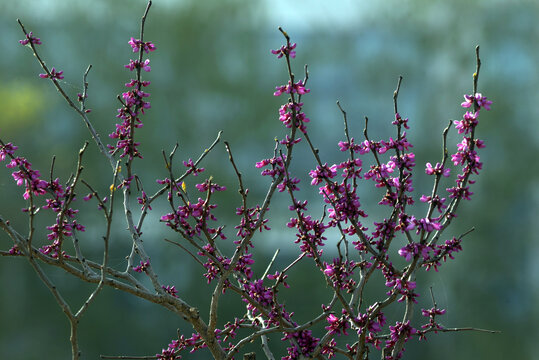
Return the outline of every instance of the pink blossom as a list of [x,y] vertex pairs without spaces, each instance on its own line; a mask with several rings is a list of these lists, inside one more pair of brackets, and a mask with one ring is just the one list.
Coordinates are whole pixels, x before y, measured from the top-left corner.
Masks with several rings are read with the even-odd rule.
[[52,79],[62,79],[65,77],[61,74],[63,74],[63,71],[55,71],[57,70],[53,67],[50,71],[50,75],[46,73],[44,74],[39,74],[39,77],[42,78],[48,78],[50,77]]

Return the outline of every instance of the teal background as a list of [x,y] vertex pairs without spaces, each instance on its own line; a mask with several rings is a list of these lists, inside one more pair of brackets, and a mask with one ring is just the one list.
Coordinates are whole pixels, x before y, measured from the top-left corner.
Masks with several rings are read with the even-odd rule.
[[[441,131],[450,119],[458,119],[464,111],[459,107],[463,93],[470,93],[475,65],[474,46],[480,44],[482,64],[478,90],[495,102],[490,112],[481,113],[478,135],[488,146],[481,152],[484,168],[473,189],[472,201],[462,203],[458,217],[447,236],[461,234],[473,226],[477,229],[465,238],[463,251],[437,273],[422,274],[418,309],[432,307],[428,288],[432,286],[438,305],[448,311],[439,321],[449,327],[474,327],[501,330],[501,334],[451,333],[428,336],[428,342],[410,341],[404,359],[532,359],[537,352],[539,283],[537,220],[539,215],[538,127],[539,79],[539,5],[536,1],[464,0],[352,1],[154,1],[146,24],[146,39],[154,42],[158,50],[151,54],[150,95],[152,107],[143,119],[145,126],[138,132],[144,160],[138,162],[138,173],[148,194],[159,188],[154,179],[166,177],[160,150],[170,151],[178,141],[177,170],[181,168],[180,160],[197,157],[213,140],[220,129],[230,143],[254,204],[262,201],[267,183],[253,163],[272,156],[274,137],[283,138],[285,132],[278,119],[278,108],[285,99],[272,97],[275,86],[287,82],[285,65],[268,52],[284,43],[277,27],[282,26],[298,44],[294,70],[297,76],[303,75],[303,64],[309,64],[309,93],[304,99],[311,137],[328,164],[343,160],[336,143],[343,139],[342,117],[334,101],[339,100],[348,113],[352,135],[362,140],[363,118],[369,116],[371,139],[393,137],[393,92],[399,74],[404,77],[399,98],[399,111],[410,120],[409,137],[416,153],[416,195],[429,191],[429,179],[423,174],[424,162],[439,162]],[[145,1],[71,1],[5,0],[0,3],[0,139],[14,142],[41,174],[48,174],[52,155],[56,155],[56,174],[65,181],[75,166],[77,151],[90,134],[49,83],[36,76],[42,71],[28,49],[17,44],[22,37],[17,17],[44,42],[38,49],[48,65],[64,71],[64,87],[73,95],[79,92],[83,71],[92,63],[88,102],[93,123],[105,141],[114,127],[118,95],[131,76],[123,67],[133,56],[127,41],[138,34]],[[70,359],[69,325],[50,293],[23,259],[0,257],[0,356],[12,359]],[[101,355],[154,355],[181,331],[190,334],[192,330],[180,319],[154,305],[106,288],[80,323],[80,341],[84,359],[97,359]],[[166,204],[156,206],[144,229],[146,245],[163,282],[175,286],[190,304],[199,304],[204,314],[210,289],[192,259],[161,239],[175,236],[156,220]],[[281,293],[299,323],[318,313],[329,294],[312,264],[304,263],[290,275],[291,289]],[[296,255],[293,234],[282,226],[290,216],[285,196],[277,196],[270,210],[272,232],[262,233],[256,241],[256,273],[260,275],[276,248],[282,248],[276,266],[283,267]],[[204,162],[205,172],[230,190],[216,196],[219,216],[232,239],[236,220],[232,210],[240,204],[234,174],[221,143]],[[13,183],[9,169],[0,168],[0,213],[24,234],[28,226],[19,211],[24,205],[20,190]],[[79,236],[87,257],[100,260],[103,221],[92,205],[78,201],[82,221],[89,229]],[[84,178],[105,194],[111,181],[110,167],[91,142],[85,158]],[[314,218],[322,213],[314,189],[308,185],[308,171],[316,166],[304,142],[299,145],[295,168]],[[75,309],[93,289],[53,269],[45,269]],[[122,216],[117,218],[110,263],[123,270],[129,242]],[[359,191],[370,221],[378,221],[388,214],[374,206],[379,196],[369,182]],[[222,310],[223,322],[243,313],[232,305],[238,299],[229,294]],[[0,250],[11,248],[9,237],[0,233]],[[42,229],[53,220],[44,213],[37,223]],[[206,358],[207,352],[198,352],[184,358]],[[373,300],[385,289],[372,287]],[[401,314],[398,305],[389,316]],[[328,249],[337,241],[329,238]],[[453,131],[450,144],[458,139]]]

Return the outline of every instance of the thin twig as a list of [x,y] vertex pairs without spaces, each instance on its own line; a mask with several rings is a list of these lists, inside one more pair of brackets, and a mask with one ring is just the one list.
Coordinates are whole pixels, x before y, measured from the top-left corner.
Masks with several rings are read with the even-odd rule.
[[[115,162],[112,156],[108,151],[106,147],[102,141],[99,135],[91,123],[88,117],[86,112],[78,108],[74,102],[67,94],[62,87],[58,81],[53,77],[51,75],[50,71],[45,63],[40,56],[35,46],[31,41],[28,45],[29,45],[34,55],[45,72],[49,77],[55,87],[71,108],[73,108],[79,115],[89,130],[101,153],[108,159],[110,163],[112,168],[114,168]],[[19,18],[17,21],[26,37],[28,34],[23,24]],[[87,69],[84,77],[84,81],[86,81],[86,75],[90,69]]]
[[266,277],[269,272],[269,271],[276,259],[276,258],[280,251],[279,247],[275,252],[272,258],[268,264],[268,265],[265,270],[261,278],[262,279],[266,278]]
[[203,267],[204,267],[204,264],[191,252],[181,244],[177,242],[164,238],[164,240],[179,247],[187,253],[198,263]]

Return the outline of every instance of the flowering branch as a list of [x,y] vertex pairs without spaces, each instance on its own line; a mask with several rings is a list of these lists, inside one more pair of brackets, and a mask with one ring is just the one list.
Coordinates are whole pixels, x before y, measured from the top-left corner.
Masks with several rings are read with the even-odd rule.
[[[146,90],[150,83],[141,76],[151,71],[150,60],[144,57],[157,49],[154,43],[145,40],[145,24],[152,2],[148,1],[140,25],[140,38],[131,37],[128,43],[136,57],[123,67],[136,74],[125,86],[129,89],[119,96],[118,122],[109,136],[116,144],[104,145],[89,120],[87,106],[89,65],[84,74],[82,92],[77,95],[78,108],[62,89],[63,72],[46,66],[36,49],[42,42],[18,20],[25,37],[20,43],[30,48],[44,71],[39,77],[50,80],[64,99],[82,118],[99,149],[112,165],[112,182],[105,197],[83,178],[82,158],[88,143],[80,149],[75,173],[63,185],[53,177],[54,159],[47,182],[25,157],[16,156],[17,146],[0,140],[0,161],[7,160],[16,184],[24,187],[23,199],[29,204],[23,211],[28,218],[28,232],[24,236],[0,215],[0,226],[13,242],[12,248],[1,255],[25,258],[48,288],[70,321],[72,359],[81,358],[76,329],[80,319],[105,286],[110,286],[164,307],[188,322],[195,332],[190,336],[180,334],[155,356],[101,356],[118,359],[179,359],[185,350],[192,352],[207,348],[215,360],[234,359],[249,343],[260,340],[265,358],[276,359],[276,351],[268,341],[277,333],[287,345],[285,360],[308,358],[325,359],[339,355],[348,359],[365,360],[373,351],[379,351],[383,360],[401,359],[407,342],[415,336],[425,340],[427,333],[468,331],[495,332],[478,328],[446,328],[436,320],[446,312],[433,301],[432,309],[422,309],[422,314],[430,320],[419,329],[412,326],[413,312],[418,297],[416,275],[421,268],[438,270],[442,263],[462,249],[462,240],[470,231],[442,242],[441,237],[453,220],[462,199],[470,200],[471,175],[478,175],[482,167],[477,150],[484,147],[483,141],[474,137],[480,110],[490,110],[491,102],[476,90],[481,62],[477,46],[473,91],[460,106],[468,109],[461,120],[452,121],[442,132],[442,159],[438,164],[426,163],[425,174],[434,177],[430,195],[423,195],[418,199],[427,205],[424,217],[418,219],[409,210],[416,202],[413,184],[414,154],[406,132],[410,122],[399,113],[398,99],[403,77],[399,77],[393,95],[395,136],[385,140],[373,140],[368,133],[368,120],[365,116],[364,141],[357,143],[348,128],[348,114],[337,101],[344,123],[344,140],[337,144],[347,159],[332,166],[325,162],[309,133],[310,120],[303,111],[303,97],[311,92],[306,86],[310,76],[306,65],[303,80],[297,80],[292,67],[297,45],[281,27],[286,44],[270,52],[286,62],[287,82],[276,87],[273,96],[289,96],[279,110],[279,119],[286,131],[284,138],[275,140],[273,156],[255,163],[262,176],[271,177],[262,203],[253,203],[229,143],[224,145],[237,180],[240,199],[232,252],[220,245],[231,237],[215,215],[217,192],[226,191],[213,177],[204,178],[192,188],[186,182],[187,178],[204,177],[203,160],[220,142],[222,132],[198,158],[183,161],[184,170],[178,172],[176,164],[177,144],[168,155],[162,151],[166,175],[156,180],[160,187],[149,197],[135,167],[143,158],[134,134],[143,126],[142,117],[151,107]],[[206,318],[202,316],[200,308],[189,304],[175,286],[161,283],[155,270],[144,242],[143,224],[158,199],[170,208],[158,217],[161,223],[177,234],[177,239],[164,239],[186,253],[205,270],[204,281],[213,286]],[[270,231],[270,203],[278,192],[288,194],[292,217],[285,225],[296,232],[292,240],[298,247],[298,254],[285,267],[275,268],[278,249],[271,260],[262,259],[265,269],[261,276],[252,269],[256,260],[251,250],[258,245],[257,233]],[[312,261],[317,271],[315,275],[331,294],[317,315],[302,324],[297,322],[279,290],[290,287],[287,279],[301,262]],[[77,221],[75,189],[82,183],[89,191],[84,200],[95,200],[104,217],[102,258],[98,261],[87,259],[78,237],[86,228]],[[308,213],[309,202],[300,198],[301,183],[293,161],[293,150],[304,139],[312,154],[316,168],[308,173],[324,204],[319,219]],[[77,311],[73,312],[40,264],[53,266],[96,286]],[[109,248],[112,241],[112,226],[119,189],[131,245],[126,268],[120,271],[109,264]],[[387,217],[374,222],[370,230],[364,220],[368,215],[360,201],[357,189],[368,181],[385,192],[378,204],[387,207]],[[449,203],[440,193],[443,179],[450,175],[447,135],[452,124],[463,137],[450,161],[462,171],[456,175],[456,186],[447,188]],[[39,247],[35,220],[41,208],[56,213],[56,223],[47,227],[49,244]],[[237,294],[246,310],[242,316],[224,319],[221,310],[222,296],[228,291]],[[387,290],[370,294],[374,301],[367,303],[368,285],[376,273],[382,276]],[[400,321],[388,322],[385,313],[390,305],[402,309]],[[331,257],[326,250],[335,233],[336,255]],[[71,256],[64,238],[71,238],[75,255]],[[148,276],[152,287],[145,287],[139,276]],[[141,206],[138,219],[133,215],[132,204]],[[255,359],[255,353],[244,353],[244,359]],[[399,267],[398,255],[404,259],[405,265]],[[397,247],[399,235],[406,245]],[[364,157],[372,152],[371,165]],[[315,325],[327,322],[322,330]]]

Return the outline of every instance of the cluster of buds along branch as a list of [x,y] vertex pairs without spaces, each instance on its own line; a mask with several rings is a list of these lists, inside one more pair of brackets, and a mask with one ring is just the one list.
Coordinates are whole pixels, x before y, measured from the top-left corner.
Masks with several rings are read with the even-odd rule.
[[[75,174],[62,185],[59,179],[44,180],[27,159],[16,154],[17,146],[0,140],[0,161],[6,161],[14,179],[24,190],[23,196],[28,205],[20,216],[27,216],[31,227],[25,236],[0,214],[0,226],[14,243],[4,255],[25,257],[50,290],[70,321],[73,359],[80,358],[77,328],[80,319],[104,286],[110,286],[164,307],[190,323],[194,331],[191,335],[179,334],[154,359],[180,359],[190,352],[207,349],[216,360],[238,357],[246,344],[260,340],[263,356],[271,360],[279,356],[268,340],[275,335],[287,344],[282,359],[332,358],[367,359],[378,351],[385,360],[401,358],[407,341],[413,338],[425,339],[428,333],[482,329],[445,327],[437,321],[446,311],[434,305],[421,311],[426,320],[421,324],[413,324],[412,314],[418,298],[416,275],[421,269],[438,271],[443,262],[461,250],[464,234],[445,238],[444,233],[454,219],[461,200],[470,200],[472,179],[483,168],[478,152],[485,144],[476,137],[479,114],[490,109],[491,102],[476,90],[480,64],[478,47],[476,51],[477,66],[473,79],[473,91],[461,105],[466,110],[461,120],[450,122],[442,133],[443,149],[439,163],[425,165],[425,173],[433,178],[432,192],[418,196],[414,193],[413,174],[416,163],[407,134],[410,121],[399,113],[397,103],[402,76],[393,95],[395,136],[377,141],[369,137],[365,117],[364,139],[358,141],[349,133],[347,114],[338,102],[344,121],[344,139],[337,144],[346,159],[328,166],[309,137],[309,119],[303,111],[304,97],[309,95],[307,66],[304,79],[297,79],[292,69],[297,47],[280,27],[286,43],[272,53],[285,62],[288,76],[287,84],[277,86],[273,96],[287,95],[278,117],[288,133],[275,141],[273,156],[255,163],[269,183],[265,199],[259,203],[252,201],[234,158],[230,143],[224,144],[237,178],[241,204],[235,211],[238,218],[234,234],[227,233],[215,215],[214,193],[227,190],[211,177],[202,180],[192,189],[185,184],[188,177],[203,177],[204,169],[199,165],[220,141],[221,135],[195,160],[183,161],[183,172],[174,168],[177,145],[164,159],[166,172],[157,178],[158,187],[152,195],[147,194],[136,171],[136,162],[143,160],[134,134],[141,128],[144,111],[150,108],[149,93],[143,91],[151,82],[142,79],[142,73],[150,71],[150,60],[143,57],[156,50],[156,45],[144,39],[144,24],[151,5],[150,1],[142,18],[140,38],[131,37],[128,43],[138,58],[124,66],[136,75],[126,85],[129,89],[119,97],[118,123],[110,136],[117,143],[109,146],[102,141],[92,125],[87,107],[89,66],[83,77],[83,90],[74,102],[62,88],[63,72],[46,66],[36,47],[43,43],[19,21],[26,38],[19,43],[31,49],[45,72],[39,76],[52,82],[67,102],[81,117],[105,159],[110,162],[112,183],[104,197],[98,190],[103,184],[92,185],[84,180],[82,162],[87,143],[80,150]],[[162,225],[177,235],[177,240],[167,240],[189,254],[204,270],[204,281],[213,286],[207,318],[203,318],[197,305],[189,304],[175,286],[161,283],[151,265],[160,259],[150,259],[143,233],[144,222],[156,200],[162,200],[170,209],[159,216]],[[289,265],[276,269],[275,260],[255,259],[253,252],[261,232],[271,231],[269,203],[277,192],[286,193],[290,200],[291,219],[283,225],[297,233],[289,240],[297,245],[297,256]],[[320,305],[320,312],[301,324],[293,316],[302,309],[289,309],[279,290],[290,286],[287,281],[299,262],[313,262],[321,285],[331,289],[331,297]],[[83,227],[77,220],[75,189],[86,189],[85,201],[94,201],[104,216],[102,261],[87,259],[84,254]],[[316,219],[308,209],[308,201],[301,198],[299,175],[294,173],[293,149],[304,144],[312,150],[315,166],[309,175],[324,205],[321,217]],[[95,288],[76,312],[43,270],[43,264],[60,268],[83,281],[95,284]],[[112,221],[116,213],[115,198],[122,196],[123,212],[132,244],[124,270],[108,263]],[[371,229],[364,219],[368,216],[361,204],[358,189],[369,184],[385,191],[378,204],[387,210],[387,217],[374,221]],[[218,317],[220,301],[232,291],[243,301],[244,314],[224,319]],[[52,210],[57,220],[47,228],[46,242],[33,225],[39,209]],[[368,298],[378,298],[369,304],[366,299],[367,285],[377,272],[385,279],[386,290]],[[446,135],[453,124],[462,137],[450,158]],[[402,315],[397,321],[389,320],[386,314],[390,306],[401,308]],[[442,183],[453,170],[457,171],[455,184],[443,190]],[[255,260],[268,266],[262,275],[252,270]],[[425,209],[424,216],[414,216],[410,210],[415,204]],[[325,250],[330,242],[337,245],[336,257]],[[135,202],[142,207],[137,218],[131,208]],[[223,250],[226,241],[235,245],[230,254]],[[145,286],[140,277],[149,277],[151,286]]]

